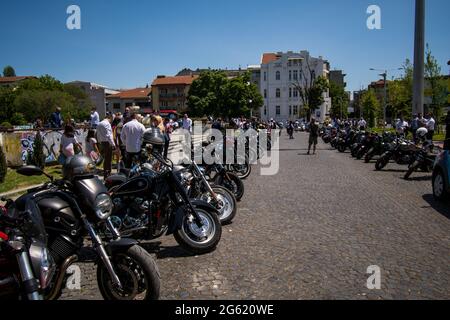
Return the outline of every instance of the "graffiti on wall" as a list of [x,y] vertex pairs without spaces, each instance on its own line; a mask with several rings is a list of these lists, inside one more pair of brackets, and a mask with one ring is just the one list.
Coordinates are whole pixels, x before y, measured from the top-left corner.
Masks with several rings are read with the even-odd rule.
[[[26,163],[28,157],[33,151],[33,149],[36,132],[32,131],[22,132],[2,133],[3,137],[1,139],[6,148],[5,149],[8,164],[13,167],[20,166]],[[58,159],[62,134],[62,131],[46,131],[41,132],[43,140],[45,160],[47,164],[55,163]],[[82,130],[76,130],[76,139],[84,146],[84,142],[87,134],[88,133]]]

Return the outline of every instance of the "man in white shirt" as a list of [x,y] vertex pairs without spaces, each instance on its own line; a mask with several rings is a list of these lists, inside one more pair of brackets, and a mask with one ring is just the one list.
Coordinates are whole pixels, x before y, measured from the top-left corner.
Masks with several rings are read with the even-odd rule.
[[100,150],[102,155],[104,159],[104,175],[105,179],[111,174],[112,166],[112,155],[115,148],[113,133],[111,125],[113,118],[111,114],[108,114],[105,119],[98,124],[97,129],[97,140],[100,145]]
[[426,127],[428,131],[428,134],[427,139],[431,141],[433,141],[435,130],[436,122],[434,118],[432,113],[428,113],[427,116]]
[[403,136],[404,136],[409,125],[408,122],[407,122],[402,119],[398,119],[397,123],[396,124],[396,130],[398,135]]
[[91,112],[90,119],[90,125],[91,129],[96,129],[100,121],[100,118],[98,112],[97,112],[95,107],[93,107]]
[[365,118],[361,118],[359,122],[358,121],[358,125],[359,129],[363,131],[366,130],[367,124],[367,122],[363,119]]
[[137,114],[132,114],[130,118],[131,120],[124,125],[122,129],[121,135],[121,139],[124,144],[126,148],[126,152],[125,167],[130,168],[132,164],[133,157],[140,154],[142,143],[142,138],[145,131],[145,126],[139,122],[138,122],[137,118]]
[[191,134],[192,132],[192,121],[188,116],[187,114],[184,115],[183,124],[183,129],[184,129],[190,132]]

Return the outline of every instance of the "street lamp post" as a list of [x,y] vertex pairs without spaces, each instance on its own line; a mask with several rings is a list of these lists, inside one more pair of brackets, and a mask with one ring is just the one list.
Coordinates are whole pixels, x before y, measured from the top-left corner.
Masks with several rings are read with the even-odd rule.
[[415,25],[414,58],[414,65],[413,88],[413,103],[412,108],[414,114],[424,113],[424,67],[425,53],[424,55],[425,47],[425,0],[416,0]]

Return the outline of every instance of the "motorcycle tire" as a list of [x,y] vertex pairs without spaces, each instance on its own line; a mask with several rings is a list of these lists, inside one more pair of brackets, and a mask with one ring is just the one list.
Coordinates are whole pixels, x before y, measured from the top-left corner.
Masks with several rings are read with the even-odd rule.
[[137,244],[120,252],[114,253],[111,257],[111,262],[116,273],[121,281],[122,289],[117,288],[113,285],[108,272],[103,263],[98,264],[97,275],[98,286],[103,299],[115,301],[140,299],[143,300],[158,300],[160,293],[160,274],[155,261],[150,254]]
[[361,160],[364,157],[366,149],[364,148],[362,148],[357,152],[356,157],[357,160]]
[[[224,207],[216,209],[219,211],[219,219],[222,225],[230,224],[236,215],[237,211],[237,201],[233,193],[227,189],[221,186],[212,186],[213,191],[216,193],[219,198],[223,203]],[[201,200],[205,200],[210,197],[208,193],[206,193],[200,197]]]
[[370,162],[372,159],[374,155],[374,150],[372,149],[370,149],[365,156],[365,163],[370,163]]
[[245,163],[243,164],[234,164],[230,165],[230,169],[232,170],[232,173],[236,174],[239,178],[244,180],[250,176],[251,172],[252,169],[250,164],[249,163],[249,159],[246,159]]
[[413,174],[416,170],[420,165],[421,164],[417,161],[414,162],[414,163],[410,165],[407,172],[404,177],[405,180],[408,180],[412,174],[412,172]]
[[346,146],[342,144],[339,144],[337,147],[337,149],[340,153],[344,153],[346,150]]
[[181,228],[175,232],[174,237],[178,244],[185,250],[194,254],[205,254],[214,251],[220,241],[222,233],[222,227],[218,216],[215,211],[211,211],[201,208],[195,207],[196,212],[199,214],[207,229],[206,231],[200,230],[189,214],[185,215],[183,219]]
[[222,186],[226,188],[233,193],[236,198],[237,202],[241,200],[244,194],[244,185],[242,180],[236,175],[232,173],[227,173],[229,180],[224,177],[226,176],[222,175],[218,175],[215,179],[214,184],[220,186]]
[[389,160],[384,157],[380,157],[382,158],[378,159],[375,165],[375,169],[378,171],[380,171],[388,164]]

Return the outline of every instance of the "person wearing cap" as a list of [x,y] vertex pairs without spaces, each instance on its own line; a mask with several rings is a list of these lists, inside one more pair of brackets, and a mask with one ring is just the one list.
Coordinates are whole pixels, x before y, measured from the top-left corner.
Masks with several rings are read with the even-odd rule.
[[140,154],[142,143],[142,138],[146,129],[144,125],[137,120],[138,114],[133,113],[129,116],[131,120],[124,125],[121,132],[120,137],[122,141],[125,145],[126,154],[125,161],[125,167],[130,168],[132,164],[133,157]]
[[103,165],[105,179],[111,174],[112,168],[112,158],[113,152],[116,148],[114,140],[112,127],[111,124],[113,120],[113,116],[111,114],[107,114],[104,120],[99,123],[97,127],[97,140],[100,145],[100,151],[103,157],[104,161],[104,167]]

